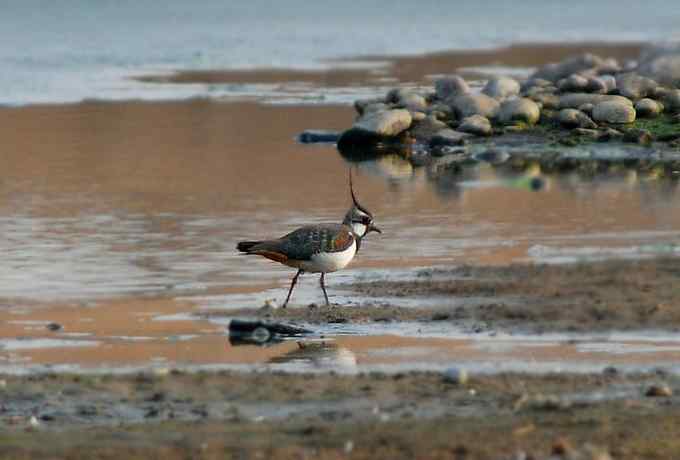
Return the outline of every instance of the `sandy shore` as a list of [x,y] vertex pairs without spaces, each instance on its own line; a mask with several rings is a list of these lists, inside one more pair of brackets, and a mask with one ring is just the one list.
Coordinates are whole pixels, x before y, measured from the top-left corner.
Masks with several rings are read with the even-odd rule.
[[[369,65],[387,63],[387,67],[375,69],[333,69],[325,71],[303,71],[272,69],[245,71],[195,71],[179,72],[171,75],[139,77],[140,81],[171,83],[274,83],[303,81],[323,86],[334,86],[384,84],[386,78],[392,78],[402,82],[429,83],[428,76],[454,73],[462,70],[481,66],[534,67],[550,62],[557,62],[572,55],[587,52],[620,59],[629,59],[636,58],[645,45],[641,43],[618,44],[614,43],[580,43],[576,44],[520,44],[498,49],[469,51],[455,51],[413,56],[372,56],[349,60]],[[478,74],[474,71],[468,71],[473,76]],[[343,61],[330,62],[342,65]]]

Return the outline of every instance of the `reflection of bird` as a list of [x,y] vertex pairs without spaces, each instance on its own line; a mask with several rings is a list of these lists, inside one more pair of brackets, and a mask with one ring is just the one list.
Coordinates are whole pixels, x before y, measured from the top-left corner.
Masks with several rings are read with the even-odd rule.
[[298,272],[294,276],[286,299],[282,307],[286,307],[299,276],[305,272],[321,273],[320,284],[324,294],[327,306],[329,302],[324,283],[324,274],[341,270],[348,265],[360,248],[362,238],[372,231],[383,233],[373,225],[373,215],[358,203],[354,194],[350,169],[350,188],[353,204],[346,214],[342,224],[323,224],[304,226],[278,239],[262,241],[243,241],[238,243],[237,250],[250,255],[259,255],[291,267],[297,268]]
[[357,358],[355,354],[347,348],[341,347],[334,343],[330,342],[298,342],[298,349],[293,350],[283,355],[274,357],[269,360],[269,363],[274,364],[296,363],[309,364],[317,369],[328,369],[342,371],[352,371],[356,369],[357,365]]

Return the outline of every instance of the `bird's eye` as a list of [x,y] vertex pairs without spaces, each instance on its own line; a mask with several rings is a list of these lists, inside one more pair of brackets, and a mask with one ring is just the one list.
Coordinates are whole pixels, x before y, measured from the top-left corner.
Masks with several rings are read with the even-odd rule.
[[363,216],[361,220],[361,222],[365,225],[367,225],[371,223],[371,218],[367,216]]

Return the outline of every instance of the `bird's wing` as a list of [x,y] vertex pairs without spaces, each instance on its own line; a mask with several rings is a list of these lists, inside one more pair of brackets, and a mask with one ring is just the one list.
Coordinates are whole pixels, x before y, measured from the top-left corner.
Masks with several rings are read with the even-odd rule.
[[299,260],[309,260],[312,256],[321,252],[336,252],[343,251],[351,247],[354,242],[354,237],[349,227],[339,224],[327,224],[325,225],[313,225],[300,228],[279,239],[279,249],[281,253],[286,255],[288,259]]

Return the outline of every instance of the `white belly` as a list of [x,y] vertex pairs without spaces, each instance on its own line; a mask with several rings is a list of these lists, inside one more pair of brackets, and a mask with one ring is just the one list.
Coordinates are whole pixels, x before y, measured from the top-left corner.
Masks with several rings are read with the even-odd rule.
[[315,273],[330,273],[345,268],[350,262],[356,254],[356,241],[353,241],[352,245],[345,250],[336,252],[315,254],[310,261],[301,261],[299,267],[306,272]]

